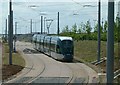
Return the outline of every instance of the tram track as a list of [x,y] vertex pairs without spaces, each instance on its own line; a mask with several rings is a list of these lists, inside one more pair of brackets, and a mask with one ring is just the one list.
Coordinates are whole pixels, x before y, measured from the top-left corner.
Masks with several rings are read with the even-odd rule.
[[[66,66],[69,69],[68,71],[70,71],[70,73],[68,78],[67,81],[61,83],[65,83],[67,85],[71,84],[71,83],[76,83],[76,82],[74,82],[77,79],[77,76],[74,68],[73,68],[75,66],[71,67],[70,63],[64,63],[64,62],[60,62],[55,60],[55,62],[59,62],[55,64],[58,64],[58,67],[60,67],[62,64],[63,66]],[[47,67],[46,67],[47,64],[45,64],[45,62],[42,59],[39,58],[35,60],[40,60],[40,62],[42,62],[42,64],[44,64],[44,67],[42,71],[38,73],[38,75],[35,76],[30,78],[30,79],[28,79],[21,83],[28,83],[29,84],[29,83],[32,83],[37,80],[37,79],[42,78],[42,75],[45,72],[45,70],[47,70]],[[23,75],[21,79],[24,79],[26,75],[29,75],[31,70],[31,72],[34,66],[34,64],[33,64],[32,68],[29,70],[29,72],[27,72],[24,76]],[[76,67],[80,68],[77,64],[72,62],[72,64],[77,65]],[[35,54],[32,54],[33,57],[36,57],[36,55]],[[59,77],[59,78],[62,78],[61,74],[57,78]],[[88,83],[83,81],[79,83]],[[52,77],[52,78],[56,78],[56,77]],[[61,65],[59,64],[58,63],[61,63]],[[62,71],[63,69],[60,69]],[[51,78],[51,77],[48,77],[48,78]],[[18,80],[18,81],[21,81],[21,80]],[[20,83],[20,82],[17,82],[17,83]],[[47,82],[44,82],[44,83],[47,83]],[[85,72],[84,74],[86,74]],[[47,57],[49,57],[47,56]],[[54,59],[53,60],[54,60]],[[64,78],[64,77],[63,77]],[[60,81],[60,80],[59,80]],[[77,83],[78,83],[78,82]]]
[[69,85],[71,82],[72,84],[72,82],[74,79],[75,78],[73,70],[70,68],[71,67],[67,65],[72,71],[71,77],[66,81],[66,84]]
[[[68,85],[74,83],[87,83],[85,84],[89,83],[89,74],[83,66],[81,68],[80,64],[79,66],[80,62],[72,61],[74,62],[63,62],[57,61],[43,54],[39,53],[38,54],[36,53],[29,53],[30,51],[28,50],[28,54],[26,54],[23,53],[24,58],[27,58],[27,63],[31,63],[29,64],[31,65],[26,72],[24,72],[21,76],[17,75],[20,76],[15,78],[18,78],[14,81],[11,82],[14,83],[27,83],[25,84],[34,83],[65,83],[63,84]],[[21,49],[22,50],[26,48],[24,47],[26,46],[27,47],[29,46],[26,44],[24,45],[24,43],[22,48],[20,45]],[[29,48],[30,50],[33,48]],[[24,56],[26,55],[28,56],[26,57]],[[27,69],[26,67],[25,69]]]
[[[37,76],[23,83],[31,83],[33,82],[39,78],[42,77],[41,75],[42,75],[42,73],[44,73],[45,70],[46,70],[47,67],[46,66],[45,62],[42,59],[40,59],[41,61],[44,64],[44,68],[43,71],[40,74],[36,75]],[[66,85],[69,85],[72,82],[72,80],[74,80],[75,79],[74,73],[71,67],[69,65],[66,65],[70,69],[71,72],[69,77],[68,80],[66,82],[64,82]],[[64,63],[62,63],[53,59],[55,62],[58,62],[56,64],[58,64],[59,68],[61,65],[59,64],[58,63],[61,63],[63,65],[63,64],[65,65]],[[35,57],[35,54],[32,54],[34,58]],[[59,75],[59,79],[60,77],[62,78],[61,75]],[[47,56],[48,57],[48,56]],[[60,69],[61,70],[61,69]],[[61,74],[61,73],[60,73]],[[60,80],[59,80],[60,81]],[[46,83],[47,83],[47,82]],[[63,83],[63,82],[62,83]]]
[[[21,49],[18,49],[20,53],[24,58],[26,61],[26,65],[28,66],[24,66],[26,67],[20,72],[12,77],[10,77],[12,78],[8,81],[4,83],[28,83],[36,78],[38,77],[36,76],[38,76],[44,71],[45,67],[44,62],[38,57],[36,57],[34,53],[27,53],[23,52],[23,51],[27,45],[26,44],[24,45],[20,45]],[[41,69],[39,68],[38,69],[36,68],[38,67],[40,66],[38,65],[41,65],[42,68]],[[35,74],[35,70],[37,70],[37,72],[38,72],[40,73],[36,73]],[[33,78],[32,75],[30,74],[34,74]],[[37,66],[36,67],[36,62],[37,62]],[[39,71],[39,69],[41,70]]]
[[[66,66],[64,66],[64,64],[51,58],[49,59],[51,60],[46,63],[45,61],[45,67],[44,71],[33,80],[34,81],[28,82],[30,83],[34,83],[32,82],[37,83],[35,82],[39,83],[37,82],[42,83],[40,82],[42,79],[47,79],[43,81],[45,81],[51,79],[53,79],[59,82],[55,82],[58,83],[64,83],[67,81],[64,82],[63,80],[64,78],[68,80],[69,78],[71,81],[72,75],[70,74],[72,74],[71,70]],[[68,74],[66,77],[64,74],[64,68],[68,68],[69,70],[68,69],[69,73],[69,77]],[[52,67],[50,68],[54,67],[59,69],[56,71],[55,69],[54,71],[51,69],[49,68]],[[49,81],[47,82],[42,82],[43,83],[49,83],[49,82],[54,83],[54,82]],[[52,59],[52,64],[51,62]],[[48,57],[47,55],[46,57]],[[38,81],[39,79],[40,81]],[[44,60],[43,61],[44,63]]]
[[[89,77],[88,74],[83,68],[81,70],[80,66],[73,62],[72,65],[68,63],[65,63],[65,65],[67,65],[70,69],[72,71],[72,75],[70,79],[69,77],[69,80],[65,83],[67,83],[67,85],[74,83],[82,83],[80,84],[84,83],[87,84],[88,82]],[[79,82],[77,81],[80,80]],[[81,76],[80,77],[80,75],[81,75]]]
[[[68,85],[71,83],[76,79],[75,75],[74,75],[74,70],[68,65],[67,64],[61,63],[62,64],[66,65],[70,70],[71,71],[70,77],[68,79],[66,82],[64,82],[66,85]],[[31,83],[38,79],[38,78],[40,78],[43,72],[44,73],[44,71],[46,70],[46,65],[45,62],[42,59],[40,59],[41,61],[44,64],[44,68],[43,71],[40,74],[36,75],[37,76],[23,83]],[[35,54],[32,54],[34,58],[35,57]],[[56,62],[60,62],[55,60]],[[58,65],[58,66],[61,66],[61,65]],[[59,79],[61,75],[59,76]],[[47,56],[48,57],[48,56]],[[53,60],[54,60],[54,59]],[[62,78],[62,77],[61,78]]]
[[[34,65],[33,60],[32,62],[30,58],[26,58],[29,56],[26,57],[24,54],[24,52],[23,54],[21,50],[18,50],[22,56],[23,56],[26,61],[27,59],[26,64],[29,66],[25,66],[23,70],[15,75],[14,75],[7,80],[2,83],[14,83],[12,82],[16,83],[20,83],[16,81],[18,81],[26,75],[33,69]],[[27,61],[31,61],[30,63]]]
[[[40,60],[39,58],[40,62],[42,62],[43,66],[41,73],[40,71],[39,74],[29,80],[23,83],[30,83],[37,79],[45,70],[46,64],[45,66],[44,60],[43,62],[41,58]],[[34,55],[33,53],[33,57],[37,57]]]

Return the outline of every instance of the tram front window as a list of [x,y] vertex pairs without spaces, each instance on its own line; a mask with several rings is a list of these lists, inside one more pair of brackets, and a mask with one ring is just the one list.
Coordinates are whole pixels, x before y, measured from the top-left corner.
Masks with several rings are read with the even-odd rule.
[[64,40],[62,41],[63,49],[65,54],[72,54],[73,50],[73,42],[70,40]]

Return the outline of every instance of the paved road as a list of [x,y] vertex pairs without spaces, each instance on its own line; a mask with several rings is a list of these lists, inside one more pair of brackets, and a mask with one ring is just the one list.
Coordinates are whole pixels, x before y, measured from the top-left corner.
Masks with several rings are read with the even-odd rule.
[[[25,51],[26,47],[28,49],[34,50],[32,49],[32,45],[29,43],[17,42],[17,49],[22,55],[26,62],[26,67],[21,72],[14,76],[16,78],[14,78],[6,82],[9,83],[91,83],[93,81],[93,77],[98,77],[96,72],[87,66],[82,63],[70,63],[60,62],[53,59],[41,53],[33,53],[29,52],[30,50]],[[23,51],[24,49],[24,53]]]

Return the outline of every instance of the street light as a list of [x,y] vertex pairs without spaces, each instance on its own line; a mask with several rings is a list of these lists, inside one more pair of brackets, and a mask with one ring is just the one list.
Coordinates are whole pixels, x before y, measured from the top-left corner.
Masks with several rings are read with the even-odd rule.
[[[53,19],[46,19],[47,23],[47,25],[48,35],[49,33],[49,29],[52,23]],[[51,23],[48,24],[49,21]]]
[[45,21],[46,17],[44,17],[44,35],[45,33]]

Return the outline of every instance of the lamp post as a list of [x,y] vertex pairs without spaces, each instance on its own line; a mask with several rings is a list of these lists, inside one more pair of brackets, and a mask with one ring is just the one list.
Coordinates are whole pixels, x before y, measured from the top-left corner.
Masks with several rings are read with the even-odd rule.
[[[47,34],[49,34],[49,29],[51,25],[53,20],[51,19],[46,19],[47,23],[47,28],[48,32]],[[49,21],[51,23],[48,24]]]
[[[40,25],[41,33],[42,35],[43,33],[43,22],[44,24],[44,33],[45,31],[45,21],[46,17],[44,17],[44,23],[43,20],[43,16],[47,14],[46,13],[40,12],[38,11],[40,10],[34,10],[38,7],[40,6],[34,5],[29,5],[28,7],[35,11],[39,14],[41,23],[40,22],[41,27]],[[41,15],[41,16],[40,17],[40,15]]]
[[44,17],[44,35],[45,33],[45,21],[46,17]]

